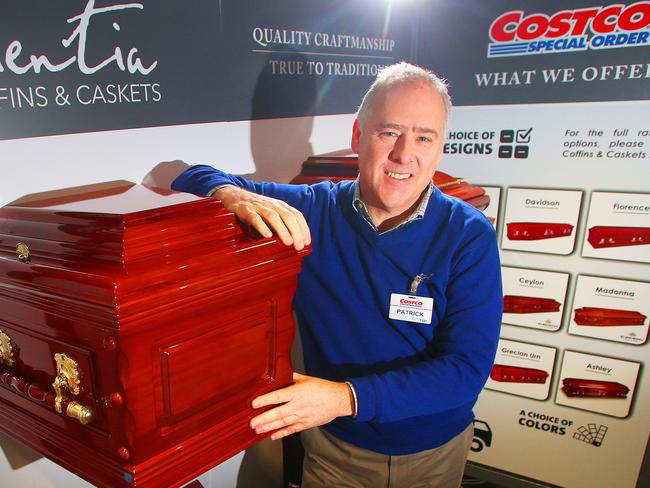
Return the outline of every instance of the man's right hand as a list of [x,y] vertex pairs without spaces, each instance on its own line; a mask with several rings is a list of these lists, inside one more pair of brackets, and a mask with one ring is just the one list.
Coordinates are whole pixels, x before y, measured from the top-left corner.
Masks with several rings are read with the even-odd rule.
[[264,237],[271,237],[274,233],[287,246],[292,245],[298,251],[311,243],[311,235],[307,224],[301,212],[282,201],[254,193],[235,186],[225,186],[215,191],[212,196],[222,201],[225,208],[233,212],[243,222],[250,225]]

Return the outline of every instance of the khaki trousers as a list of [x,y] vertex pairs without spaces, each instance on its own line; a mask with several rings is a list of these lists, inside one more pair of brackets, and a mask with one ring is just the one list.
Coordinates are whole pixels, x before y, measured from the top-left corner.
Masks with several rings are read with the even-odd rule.
[[321,488],[325,487],[348,488],[453,488],[461,485],[466,460],[473,437],[473,426],[471,423],[464,431],[440,447],[408,455],[390,456],[363,449],[345,442],[319,428],[313,428],[302,432],[302,442],[305,449],[302,488]]

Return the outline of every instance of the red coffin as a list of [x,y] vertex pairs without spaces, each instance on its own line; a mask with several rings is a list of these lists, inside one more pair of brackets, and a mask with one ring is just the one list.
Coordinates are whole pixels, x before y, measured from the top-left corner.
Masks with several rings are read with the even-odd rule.
[[[290,183],[299,184],[312,184],[327,180],[335,182],[346,180],[356,179],[358,172],[358,156],[327,157],[319,156],[312,156],[303,163],[301,173],[294,178]],[[469,184],[466,180],[454,177],[440,171],[436,171],[433,178],[434,184],[444,193],[461,199],[482,211],[489,205],[490,199],[483,188]]]
[[254,413],[249,404],[255,396],[291,383],[290,349],[294,331],[291,304],[302,255],[274,239],[252,239],[218,200],[120,182],[100,189],[95,186],[13,204],[0,209],[0,429],[97,486],[180,486],[262,438],[247,426]]
[[507,237],[511,240],[538,240],[562,237],[570,236],[574,227],[570,224],[562,223],[521,222],[512,222],[507,224]]
[[504,365],[495,364],[491,372],[490,376],[492,380],[502,382],[528,383],[539,384],[545,383],[548,376],[547,372],[539,369]]
[[574,320],[578,325],[591,326],[643,326],[647,317],[639,312],[635,311],[592,307],[583,307],[574,310]]
[[546,298],[511,295],[504,295],[504,313],[517,313],[521,314],[530,313],[553,312],[559,311],[561,304],[554,299]]
[[569,397],[611,398],[626,398],[629,391],[628,387],[619,383],[610,381],[572,378],[564,378],[563,381],[562,391]]
[[587,240],[594,248],[601,248],[614,247],[642,245],[650,243],[650,228],[644,227],[623,227],[601,226],[596,226],[589,229]]

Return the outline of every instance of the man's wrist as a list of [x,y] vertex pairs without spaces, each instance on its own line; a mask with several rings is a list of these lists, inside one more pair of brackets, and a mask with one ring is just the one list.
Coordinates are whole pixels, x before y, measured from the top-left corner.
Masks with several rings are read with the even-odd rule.
[[214,197],[217,198],[217,197],[216,193],[220,190],[224,188],[230,187],[234,187],[236,186],[230,183],[225,183],[217,186],[213,188],[208,192],[206,196],[210,197]]
[[358,398],[353,384],[349,381],[345,381],[349,391],[350,397],[350,404],[352,408],[352,412],[351,416],[354,420],[358,415]]

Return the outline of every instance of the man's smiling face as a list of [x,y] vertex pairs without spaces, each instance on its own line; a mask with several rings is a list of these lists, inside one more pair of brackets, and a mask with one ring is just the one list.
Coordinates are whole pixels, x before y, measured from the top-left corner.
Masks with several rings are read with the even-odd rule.
[[446,115],[446,109],[441,95],[431,86],[420,80],[399,83],[380,89],[372,101],[363,128],[357,120],[354,125],[352,137],[352,149],[359,154],[360,187],[362,198],[376,226],[387,220],[400,216],[406,217],[417,204],[423,191],[431,181],[442,155]]

